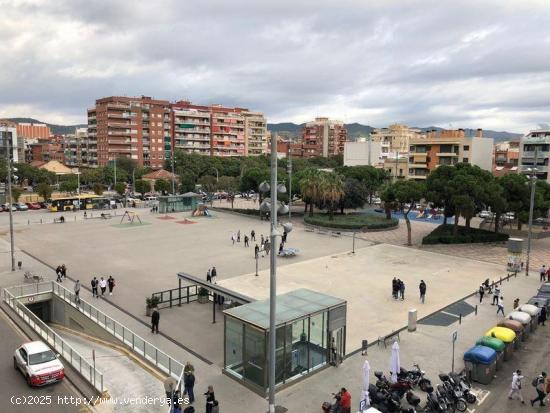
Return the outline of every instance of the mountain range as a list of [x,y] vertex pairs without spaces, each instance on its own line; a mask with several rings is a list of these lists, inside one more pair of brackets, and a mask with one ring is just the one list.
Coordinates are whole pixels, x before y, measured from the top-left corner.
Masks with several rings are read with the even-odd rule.
[[[295,138],[299,136],[301,130],[305,124],[297,124],[289,122],[281,123],[268,123],[268,131],[275,132],[287,138]],[[44,123],[49,126],[53,134],[70,134],[75,132],[75,128],[87,127],[87,124],[65,125],[50,124],[31,118],[9,118],[11,121],[23,123]],[[350,123],[346,125],[348,132],[348,136],[351,140],[355,140],[361,136],[365,137],[369,135],[374,128],[368,125],[364,125],[359,123]],[[518,140],[522,135],[520,134],[503,131],[483,130],[483,136],[491,138],[496,142],[511,140]],[[433,129],[440,130],[444,128],[430,126],[417,128],[425,131]],[[476,129],[465,129],[466,136],[474,136]]]

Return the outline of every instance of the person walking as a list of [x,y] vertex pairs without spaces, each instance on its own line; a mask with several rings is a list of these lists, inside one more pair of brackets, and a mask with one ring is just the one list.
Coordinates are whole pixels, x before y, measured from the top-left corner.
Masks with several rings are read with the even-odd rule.
[[58,266],[56,269],[56,273],[57,277],[56,281],[58,282],[62,282],[63,281],[62,277],[61,266]]
[[151,330],[153,334],[154,333],[158,334],[159,332],[159,328],[160,314],[157,308],[155,308],[152,313],[152,319],[151,317],[152,326]]
[[504,296],[500,295],[498,300],[497,307],[497,315],[498,315],[500,311],[504,317],[504,308],[503,297]]
[[66,279],[67,275],[67,269],[65,265],[66,264],[62,264],[61,269],[61,274],[64,279]]
[[115,279],[111,276],[110,275],[108,280],[107,280],[109,292],[109,295],[112,296],[112,293],[115,286]]
[[234,245],[236,240],[236,236],[235,233],[232,233],[231,236],[231,240],[233,245]]
[[395,299],[399,298],[397,297],[399,288],[399,286],[398,281],[396,277],[394,277],[392,281],[392,297]]
[[547,318],[547,311],[545,306],[543,306],[540,310],[540,312],[538,318],[538,324],[544,326],[545,326],[545,322]]
[[204,394],[206,397],[206,413],[212,413],[213,407],[215,400],[215,395],[214,393],[213,386],[209,384],[207,392]]
[[425,300],[426,289],[427,287],[425,282],[422,279],[419,285],[420,297],[421,302],[424,304]]
[[245,247],[249,247],[249,240],[248,235],[245,235],[244,238],[244,245]]
[[405,288],[405,283],[401,280],[399,280],[399,293],[400,291],[401,300],[404,300]]
[[253,230],[251,230],[250,237],[251,241],[256,241],[255,235],[255,231]]
[[498,288],[495,284],[495,288],[493,298],[492,305],[497,305],[499,301],[500,291],[499,286]]
[[264,248],[266,255],[269,255],[270,251],[270,243],[268,239],[265,240]]
[[240,242],[240,240],[241,234],[239,229],[237,233],[237,237],[236,239],[239,244]]
[[516,298],[513,302],[513,309],[516,310],[519,306],[519,298]]
[[211,273],[211,269],[209,268],[207,272],[206,279],[206,281],[211,283],[212,281]]
[[163,381],[166,397],[166,399],[170,401],[171,404],[172,400],[175,391],[177,387],[177,382],[173,377],[169,376]]
[[212,283],[216,283],[217,271],[215,266],[214,266],[211,271],[211,281]]
[[545,282],[546,280],[546,276],[547,270],[545,265],[542,265],[539,272],[540,272],[540,280],[541,282]]
[[101,296],[103,297],[105,293],[107,285],[107,281],[103,278],[105,277],[101,277],[100,281],[99,282],[99,286],[101,290]]
[[508,395],[508,399],[512,400],[516,397],[520,400],[522,404],[525,404],[523,396],[521,391],[522,385],[521,380],[525,377],[521,375],[521,370],[518,369],[513,373],[511,385],[511,389]]
[[254,256],[256,260],[258,258],[259,250],[260,250],[258,244],[256,244],[254,248]]
[[282,242],[285,243],[286,243],[287,239],[287,236],[288,234],[285,230],[282,235]]
[[261,235],[260,244],[263,245],[264,245],[264,237],[262,233]]
[[96,277],[94,277],[91,281],[91,285],[92,293],[93,297],[98,297],[98,281]]
[[80,299],[79,295],[81,286],[79,280],[77,280],[74,285],[75,303],[80,303]]
[[485,292],[485,288],[484,288],[483,284],[481,284],[478,291],[480,299],[480,301],[478,302],[482,303],[483,297]]
[[193,372],[187,372],[189,373],[184,373],[184,395],[188,395],[189,399],[189,403],[193,403],[195,399],[194,395],[194,391],[195,377]]
[[537,397],[534,399],[530,401],[532,406],[538,401],[539,401],[541,407],[545,406],[544,401],[545,396],[546,394],[545,390],[546,390],[545,384],[546,378],[546,373],[542,371],[541,375],[537,376],[533,381],[532,383],[534,386],[537,393]]

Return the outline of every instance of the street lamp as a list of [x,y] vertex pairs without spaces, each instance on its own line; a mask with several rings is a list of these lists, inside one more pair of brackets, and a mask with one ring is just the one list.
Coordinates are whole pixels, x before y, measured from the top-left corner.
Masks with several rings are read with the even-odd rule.
[[[537,176],[536,178],[537,167],[529,168],[527,170],[529,174],[528,176],[529,184],[531,188],[529,217],[528,230],[527,254],[526,265],[526,276],[530,275],[529,274],[530,260],[530,256],[532,233],[532,225],[534,208],[534,204]],[[537,153],[535,150],[535,164],[536,166]]]
[[288,158],[287,159],[287,171],[289,179],[289,190],[288,205],[289,209],[288,214],[289,222],[291,219],[291,213],[292,193],[292,166],[291,151],[291,147],[289,142]]
[[10,144],[8,137],[8,133],[7,126],[4,131],[4,136],[3,136],[5,145],[7,164],[7,190],[9,198],[8,208],[9,214],[10,240],[11,266],[11,271],[15,271],[14,243],[13,219],[12,210],[13,206],[12,187],[12,167],[14,172],[18,170],[12,166],[12,153]]

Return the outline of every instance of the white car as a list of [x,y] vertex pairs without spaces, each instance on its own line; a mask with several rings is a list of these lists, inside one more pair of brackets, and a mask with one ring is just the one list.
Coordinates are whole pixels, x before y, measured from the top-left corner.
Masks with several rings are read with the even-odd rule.
[[14,368],[21,371],[24,376],[29,386],[40,386],[60,381],[64,378],[64,367],[55,352],[50,349],[43,341],[32,341],[24,344],[15,351],[14,356]]
[[481,218],[491,218],[493,217],[493,213],[489,211],[483,210],[485,211],[482,211],[477,215]]

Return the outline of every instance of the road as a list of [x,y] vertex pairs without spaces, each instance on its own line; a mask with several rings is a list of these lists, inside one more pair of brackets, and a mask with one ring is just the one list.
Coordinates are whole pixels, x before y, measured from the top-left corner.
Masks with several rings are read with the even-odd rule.
[[[12,353],[21,343],[28,340],[4,314],[0,312],[0,347],[2,355],[0,359],[0,370],[2,374],[2,384],[0,388],[0,398],[3,406],[2,411],[14,413],[41,412],[54,412],[64,413],[87,412],[91,411],[88,407],[71,404],[69,398],[80,397],[73,389],[72,385],[65,380],[61,383],[33,389],[29,388],[20,372],[14,370]],[[59,398],[67,398],[66,404],[60,403]]]

